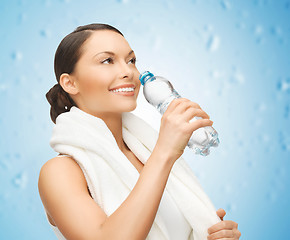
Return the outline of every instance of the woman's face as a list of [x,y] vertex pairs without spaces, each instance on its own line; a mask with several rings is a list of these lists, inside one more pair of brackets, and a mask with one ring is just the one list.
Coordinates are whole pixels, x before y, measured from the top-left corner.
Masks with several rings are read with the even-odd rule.
[[[74,97],[79,108],[89,113],[96,114],[116,113],[129,112],[135,109],[137,104],[137,98],[141,84],[139,80],[139,76],[140,74],[135,65],[135,55],[128,43],[123,36],[113,31],[107,30],[99,30],[93,32],[91,36],[84,43],[81,50],[82,53],[80,58],[75,67],[74,71],[71,75],[74,79],[78,88],[78,94],[74,96]],[[115,93],[109,90],[124,84],[133,84],[135,88],[133,93],[129,97],[129,92],[121,93]]]

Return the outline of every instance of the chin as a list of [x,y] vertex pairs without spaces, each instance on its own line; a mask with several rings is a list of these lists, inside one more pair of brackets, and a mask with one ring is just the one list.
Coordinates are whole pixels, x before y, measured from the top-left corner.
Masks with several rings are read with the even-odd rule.
[[130,107],[127,103],[127,105],[123,107],[121,111],[124,112],[130,112],[136,109],[137,105],[137,103],[134,103],[133,105],[132,103]]

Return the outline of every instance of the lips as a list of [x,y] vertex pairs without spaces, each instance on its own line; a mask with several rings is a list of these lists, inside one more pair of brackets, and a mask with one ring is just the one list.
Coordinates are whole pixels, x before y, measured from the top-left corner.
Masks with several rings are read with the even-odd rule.
[[135,85],[133,84],[124,84],[120,85],[111,89],[108,90],[112,91],[110,90],[117,90],[115,89],[130,87],[135,89]]

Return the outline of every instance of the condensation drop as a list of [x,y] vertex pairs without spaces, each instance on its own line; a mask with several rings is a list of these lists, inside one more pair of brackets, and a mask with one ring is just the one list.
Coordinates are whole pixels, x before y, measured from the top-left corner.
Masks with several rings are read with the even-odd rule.
[[0,195],[0,203],[3,203],[1,205],[5,203],[9,198],[9,194],[6,192],[7,193],[2,192]]
[[232,203],[230,203],[226,205],[225,211],[227,212],[231,212],[236,210],[236,204]]
[[254,34],[256,35],[256,42],[257,44],[261,44],[264,43],[265,40],[264,39],[262,35],[263,31],[263,27],[261,25],[257,25],[254,30]]
[[236,28],[239,29],[245,29],[246,28],[246,24],[244,22],[240,22],[236,24]]
[[20,24],[26,20],[27,19],[27,15],[25,13],[21,13],[18,17],[18,20]]
[[250,13],[246,10],[243,10],[241,13],[242,17],[244,18],[248,18],[249,14]]
[[245,79],[242,73],[239,72],[235,72],[232,76],[232,77],[231,79],[233,83],[237,83],[242,84],[245,82]]
[[13,178],[12,182],[14,186],[18,188],[25,189],[27,184],[28,178],[27,174],[25,173],[27,172],[22,172],[20,173]]
[[255,0],[255,4],[259,6],[260,7],[264,6],[268,4],[268,0]]
[[8,87],[8,85],[6,84],[0,84],[0,92],[3,92],[7,91]]
[[258,127],[262,125],[262,119],[260,118],[256,118],[254,122],[254,125]]
[[116,1],[123,4],[126,4],[130,1],[128,0],[118,0]]
[[270,138],[268,134],[264,133],[265,134],[258,135],[259,142],[260,141],[262,141],[264,143],[268,143],[270,140]]
[[250,158],[249,160],[248,158],[247,165],[247,166],[251,168],[255,166],[256,164],[254,160]]
[[287,120],[289,117],[289,111],[290,109],[289,104],[288,102],[284,108],[284,116]]
[[214,35],[212,35],[209,39],[207,44],[207,48],[210,52],[214,52],[214,51],[218,50],[218,49],[220,45],[220,38],[218,36]]
[[288,135],[283,131],[279,131],[279,143],[281,147],[282,150],[285,151],[290,151],[290,136]]
[[277,193],[273,191],[269,191],[271,192],[266,193],[266,199],[272,202],[275,202],[277,199]]
[[276,169],[276,173],[278,177],[282,177],[282,178],[287,176],[286,169],[282,167],[280,167]]
[[23,56],[21,52],[17,51],[16,51],[12,53],[11,56],[13,60],[18,61],[22,60]]
[[227,184],[224,186],[224,191],[226,194],[231,193],[232,189],[231,185]]
[[272,27],[270,30],[271,34],[276,35],[281,35],[282,33],[282,29],[278,26],[274,26],[276,27]]
[[260,36],[256,38],[256,43],[259,44],[263,44],[265,41],[266,40],[262,37]]
[[257,25],[255,28],[254,34],[255,33],[257,35],[259,35],[263,33],[263,27],[261,25]]
[[259,103],[257,106],[256,104],[255,110],[259,111],[260,112],[265,112],[263,111],[267,110],[267,105],[263,102]]
[[43,37],[50,37],[51,35],[51,34],[50,30],[46,29],[42,29],[41,31],[40,29],[40,35]]
[[9,168],[9,166],[10,166],[8,161],[5,159],[1,160],[0,159],[0,164],[1,168],[5,170]]
[[233,73],[231,75],[230,79],[229,79],[231,83],[236,84],[244,84],[245,80],[245,79],[242,73],[235,67],[233,69]]
[[210,24],[206,24],[204,27],[204,31],[209,32],[213,30],[213,26]]
[[285,78],[287,79],[279,79],[277,83],[277,89],[278,91],[290,93],[290,78]]
[[231,6],[229,1],[227,0],[221,0],[221,5],[223,9],[228,10],[229,10]]

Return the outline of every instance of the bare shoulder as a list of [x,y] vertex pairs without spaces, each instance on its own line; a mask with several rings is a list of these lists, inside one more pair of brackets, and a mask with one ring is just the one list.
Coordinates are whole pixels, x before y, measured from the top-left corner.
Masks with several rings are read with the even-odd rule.
[[42,167],[39,174],[39,183],[41,183],[47,181],[55,181],[56,178],[62,178],[63,180],[66,178],[72,178],[74,179],[69,179],[78,183],[78,185],[85,185],[86,187],[86,182],[85,178],[81,169],[77,163],[73,158],[66,156],[62,156],[64,157],[55,157],[47,161]]
[[61,184],[63,188],[71,188],[71,191],[73,186],[75,191],[86,191],[87,187],[86,180],[83,173],[81,169],[75,160],[70,157],[63,156],[65,157],[56,157],[49,160],[43,165],[40,171],[39,175],[38,184],[39,190],[41,197],[46,192],[55,191],[54,187],[57,184]]
[[[95,202],[91,197],[87,188],[87,183],[84,175],[80,167],[74,159],[70,157],[62,156],[64,157],[56,157],[49,160],[43,165],[39,173],[38,186],[39,194],[45,209],[55,224],[66,238],[73,239],[78,239],[77,236],[82,239],[96,234],[96,226],[101,226],[101,225],[107,217],[103,211]],[[85,221],[78,221],[82,219]]]
[[53,203],[53,199],[59,194],[59,192],[65,191],[70,192],[76,194],[87,191],[87,187],[85,178],[82,171],[78,165],[75,160],[70,157],[62,156],[64,157],[55,157],[47,161],[42,167],[39,173],[38,184],[38,188],[41,199],[45,208],[49,215],[51,215],[50,207]]

